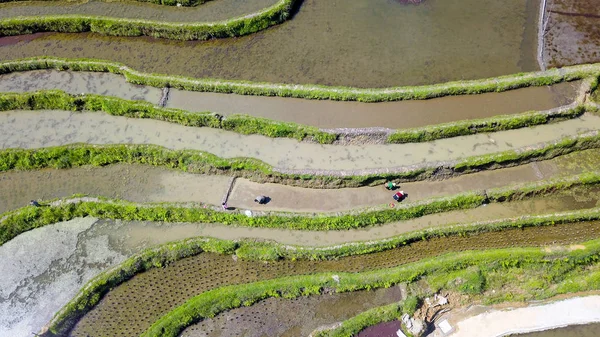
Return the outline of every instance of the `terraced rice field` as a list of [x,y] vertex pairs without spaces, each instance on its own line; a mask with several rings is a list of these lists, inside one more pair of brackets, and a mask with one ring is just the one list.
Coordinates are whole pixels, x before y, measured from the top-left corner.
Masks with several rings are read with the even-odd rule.
[[[464,336],[470,324],[507,307],[528,307],[531,302],[597,294],[600,289],[600,131],[598,32],[592,21],[598,17],[592,2],[567,0],[488,1],[454,0],[394,1],[255,0],[165,1],[0,1],[0,337],[40,335],[46,337],[217,336],[396,336],[399,328],[408,336]],[[595,323],[592,314],[585,322],[549,311],[539,325],[514,330],[507,321],[503,332],[526,333],[571,324]],[[539,336],[599,334],[597,323],[580,328],[544,332]],[[406,197],[400,201],[391,197],[398,191]],[[254,201],[257,196],[266,196],[264,205]]]

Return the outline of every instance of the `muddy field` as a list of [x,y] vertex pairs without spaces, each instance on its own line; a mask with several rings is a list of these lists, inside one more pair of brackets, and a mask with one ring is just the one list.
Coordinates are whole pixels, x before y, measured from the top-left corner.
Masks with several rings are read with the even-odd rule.
[[0,112],[0,148],[38,148],[78,143],[99,144],[153,144],[176,150],[189,149],[205,151],[224,158],[249,157],[261,160],[281,171],[294,170],[305,173],[321,170],[342,171],[338,173],[362,171],[366,175],[374,169],[397,169],[408,166],[456,160],[463,158],[521,148],[555,140],[600,128],[600,117],[588,114],[575,119],[535,127],[442,139],[426,143],[349,145],[343,147],[310,143],[300,143],[295,139],[272,138],[256,135],[241,135],[233,132],[204,128],[199,132],[197,128],[153,120],[118,117],[100,113],[79,113],[52,110],[14,111]]
[[393,303],[404,299],[399,287],[368,291],[358,291],[350,293],[332,294],[304,297],[293,299],[270,298],[248,307],[234,309],[189,327],[182,332],[181,337],[227,337],[234,336],[257,337],[290,337],[307,336],[316,328],[345,320],[371,308]]
[[[229,177],[192,174],[153,166],[119,164],[102,167],[84,167],[69,169],[47,169],[31,171],[14,171],[0,173],[0,213],[27,205],[30,200],[46,200],[80,194],[123,199],[136,202],[196,202],[219,205],[229,185]],[[264,211],[320,212],[341,211],[390,203],[392,193],[381,186],[356,188],[328,189],[312,189],[267,183],[262,184],[239,178],[235,182],[227,203],[231,209],[258,209]],[[425,181],[400,184],[400,188],[411,194],[408,203],[431,197],[456,194],[472,190],[480,190],[553,178],[569,174],[579,174],[600,164],[600,150],[593,149],[564,156],[550,160],[498,170],[480,172],[439,181]],[[269,204],[257,206],[253,200],[258,195],[267,195],[271,197]]]
[[[194,112],[210,111],[223,115],[242,114],[326,128],[354,127],[358,128],[367,127],[409,128],[467,119],[475,119],[517,113],[534,110],[545,110],[569,104],[575,100],[581,81],[576,81],[545,87],[530,87],[505,92],[445,97],[426,100],[371,103],[332,101],[321,101],[291,98],[250,96],[227,94],[194,92],[171,89],[168,94],[167,107],[183,109]],[[145,100],[154,104],[158,103],[161,96],[161,89],[147,86],[134,85],[127,82],[123,76],[109,73],[76,72],[49,70],[40,70],[0,75],[0,90],[10,92],[23,92],[54,89],[58,88],[71,94],[90,93],[112,96],[132,100]]]
[[600,7],[597,0],[547,0],[544,27],[544,49],[543,58],[547,67],[559,67],[573,64],[594,63],[600,61]]
[[286,276],[328,271],[339,271],[354,272],[366,270],[391,267],[452,251],[459,251],[469,249],[486,249],[517,246],[538,246],[574,243],[597,237],[600,232],[600,222],[552,226],[543,228],[531,228],[520,230],[512,230],[496,233],[486,233],[469,237],[455,237],[435,239],[416,243],[408,246],[379,253],[345,258],[335,261],[314,262],[310,261],[280,261],[267,263],[246,261],[234,261],[231,257],[207,253],[185,259],[161,269],[154,269],[139,275],[108,293],[96,307],[78,323],[71,336],[137,336],[152,324],[158,318],[187,299],[206,290],[225,285],[245,283]]

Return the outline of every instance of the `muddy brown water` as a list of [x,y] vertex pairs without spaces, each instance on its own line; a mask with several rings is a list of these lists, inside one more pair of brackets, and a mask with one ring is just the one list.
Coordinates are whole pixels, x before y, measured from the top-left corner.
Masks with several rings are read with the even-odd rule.
[[234,336],[257,337],[292,337],[307,336],[314,330],[319,327],[346,320],[371,308],[393,303],[402,300],[402,294],[398,287],[383,289],[378,289],[371,291],[358,291],[350,293],[338,293],[304,297],[293,299],[271,298],[257,303],[251,306],[234,309],[205,320],[189,327],[182,332],[180,336],[185,337],[225,337]]
[[451,161],[473,156],[494,153],[536,145],[540,143],[554,141],[588,131],[600,129],[600,116],[587,115],[571,120],[528,128],[449,138],[425,143],[397,144],[376,144],[339,146],[300,142],[287,138],[272,138],[256,135],[243,135],[218,129],[189,127],[156,120],[125,118],[98,112],[94,113],[47,110],[31,111],[12,111],[0,112],[0,148],[24,148],[28,149],[80,143],[95,144],[153,144],[176,150],[187,149],[206,151],[222,158],[249,157],[263,161],[281,172],[309,173],[313,170],[329,170],[347,174],[371,174],[373,170],[390,169],[396,170],[413,165],[431,165],[440,161]]
[[136,202],[188,202],[199,201],[215,205],[219,205],[228,185],[229,176],[215,176],[197,175],[149,166],[137,165],[112,165],[104,167],[89,167],[61,170],[49,169],[33,171],[17,171],[0,173],[0,213],[27,205],[29,200],[50,199],[68,197],[77,194],[83,194],[123,199]]
[[562,328],[549,330],[545,331],[514,335],[510,335],[510,337],[595,337],[600,336],[600,322],[595,324],[591,324],[570,326]]
[[358,333],[357,337],[399,337],[396,333],[401,327],[401,321],[395,320],[393,321],[380,323],[376,325],[368,327]]
[[325,101],[315,101],[291,98],[230,95],[213,93],[199,93],[172,89],[169,94],[168,107],[179,108],[192,111],[205,110],[227,115],[237,113],[326,128],[338,128],[385,127],[395,129],[418,127],[469,119],[476,119],[523,112],[533,110],[544,110],[568,104],[574,101],[580,82],[574,82],[545,87],[533,87],[498,93],[489,93],[477,95],[453,96],[420,101],[409,101],[370,103]]
[[591,63],[600,61],[600,26],[597,22],[600,18],[600,8],[597,0],[547,0],[546,9],[546,22],[545,26],[543,59],[549,67],[558,67],[571,64]]
[[195,295],[220,286],[245,283],[287,276],[324,272],[355,272],[392,267],[448,252],[472,249],[486,249],[517,246],[537,246],[567,244],[597,238],[600,233],[600,222],[591,222],[532,228],[508,230],[502,232],[486,233],[464,237],[449,237],[417,242],[410,245],[378,253],[348,257],[333,261],[293,261],[285,260],[273,262],[235,261],[229,256],[207,253],[184,259],[163,268],[150,270],[135,277],[110,291],[97,306],[81,319],[70,336],[137,336],[150,326],[158,318]]
[[19,1],[0,4],[0,19],[4,19],[19,16],[35,16],[71,14],[92,15],[119,18],[126,18],[147,20],[163,22],[212,22],[230,19],[260,11],[275,4],[279,0],[224,0],[212,1],[193,7],[183,7],[160,5],[147,2],[131,1],[113,1],[78,0],[74,1]]
[[61,71],[51,70],[35,70],[37,71],[19,72],[0,75],[0,92],[29,92],[41,90],[51,90],[56,89],[64,91],[70,94],[76,94],[89,93],[117,97],[130,100],[143,100],[154,104],[158,104],[162,94],[162,89],[149,86],[144,86],[132,84],[126,81],[123,76],[110,73],[80,72]]
[[[196,112],[209,111],[224,115],[243,114],[283,121],[292,122],[324,128],[355,127],[376,127],[401,128],[416,127],[467,119],[484,118],[498,115],[519,113],[534,110],[545,110],[571,103],[575,100],[582,81],[577,81],[546,87],[532,87],[497,93],[445,97],[422,101],[404,101],[373,103],[329,101],[315,101],[291,98],[250,96],[185,91],[174,89],[170,90],[166,107],[177,108]],[[161,89],[127,83],[123,76],[109,73],[76,72],[49,70],[38,70],[0,75],[0,91],[11,92],[27,92],[39,90],[59,89],[72,94],[89,93],[113,96],[131,100],[144,100],[157,104],[161,95]]]
[[139,38],[119,38],[90,34],[54,34],[41,36],[33,41],[24,41],[0,48],[0,59],[5,60],[43,55],[73,58],[83,57],[119,61],[140,71],[191,76],[284,83],[338,85],[362,87],[382,87],[438,83],[453,80],[483,78],[539,69],[535,59],[535,30],[526,27],[536,27],[539,0],[509,0],[500,2],[493,0],[428,0],[417,6],[401,4],[393,0],[349,0],[341,2],[325,0],[304,0],[296,16],[283,24],[245,37],[204,42],[184,42]]

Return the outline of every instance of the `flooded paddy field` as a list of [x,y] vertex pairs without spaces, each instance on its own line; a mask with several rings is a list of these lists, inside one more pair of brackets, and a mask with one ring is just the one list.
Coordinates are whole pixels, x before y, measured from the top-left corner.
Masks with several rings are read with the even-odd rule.
[[267,228],[241,227],[219,224],[134,222],[128,225],[123,233],[123,244],[133,248],[140,242],[148,242],[152,244],[157,244],[199,236],[208,236],[224,239],[233,240],[245,238],[252,238],[276,241],[282,244],[286,244],[310,246],[326,246],[351,242],[384,239],[414,231],[456,224],[466,224],[475,222],[517,218],[528,215],[540,215],[586,209],[600,206],[600,195],[598,189],[575,189],[564,193],[543,197],[505,203],[495,203],[472,209],[447,212],[423,216],[418,218],[371,227],[341,231],[313,231]]
[[0,92],[31,92],[41,90],[61,90],[73,95],[85,93],[88,94],[96,94],[116,97],[129,100],[143,100],[154,104],[158,104],[162,93],[162,89],[149,86],[136,85],[127,82],[124,76],[110,73],[92,72],[85,72],[46,70],[34,70],[36,71],[18,72],[0,75]]
[[50,199],[67,197],[77,194],[83,194],[123,199],[136,202],[203,202],[220,206],[221,200],[227,189],[229,177],[223,176],[212,176],[188,174],[183,172],[142,165],[112,165],[104,167],[88,167],[60,170],[50,169],[31,171],[17,171],[0,173],[0,213],[13,209],[26,206],[30,200]]
[[452,80],[473,79],[537,70],[536,51],[536,30],[539,0],[510,0],[500,3],[493,0],[428,0],[417,6],[405,5],[393,0],[350,0],[342,2],[323,0],[305,0],[294,17],[283,24],[245,37],[201,42],[184,42],[139,38],[120,38],[89,34],[48,34],[10,44],[0,41],[0,59],[5,60],[44,55],[73,58],[95,58],[121,62],[140,71],[178,75],[284,83],[337,85],[363,87],[381,87],[438,83]]
[[600,18],[600,7],[596,0],[547,0],[544,27],[544,47],[542,55],[547,67],[558,67],[566,65],[600,62],[600,26],[597,22]]
[[[506,114],[512,114],[535,110],[545,110],[569,104],[575,100],[581,84],[581,80],[544,87],[530,87],[505,92],[445,97],[419,101],[405,101],[374,103],[327,101],[318,101],[290,98],[250,96],[186,91],[171,89],[168,96],[167,107],[197,112],[209,111],[223,115],[242,114],[314,126],[322,128],[361,127],[409,128],[467,119],[483,118]],[[148,86],[141,86],[128,83],[123,76],[109,73],[78,72],[49,70],[38,70],[0,75],[0,92],[28,92],[40,90],[60,89],[71,94],[90,93],[117,97],[132,100],[144,100],[157,105],[161,96],[161,89]]]
[[147,2],[133,1],[108,1],[86,0],[78,0],[74,1],[27,1],[9,2],[0,4],[0,20],[20,16],[36,16],[74,14],[120,18],[126,18],[148,20],[164,22],[212,22],[230,19],[259,11],[275,4],[279,0],[226,0],[210,1],[194,7],[181,7],[155,4]]
[[[36,331],[92,277],[136,252],[148,247],[176,240],[203,235],[227,239],[251,238],[270,239],[283,243],[319,246],[356,241],[381,239],[418,229],[458,222],[469,222],[530,214],[550,213],[598,206],[598,193],[588,190],[545,198],[501,204],[494,204],[468,211],[452,212],[363,230],[315,232],[236,227],[214,224],[164,223],[156,222],[131,222],[88,218],[50,225],[24,233],[0,247],[0,269],[13,271],[12,276],[0,279],[0,288],[5,290],[0,297],[0,311],[7,313],[0,320],[0,334],[21,335]],[[443,242],[430,240],[382,253],[345,258],[342,268],[334,261],[316,263],[283,261],[268,265],[246,261],[234,262],[231,257],[212,254],[202,254],[187,263],[170,282],[173,292],[158,309],[163,310],[172,303],[179,303],[196,292],[219,286],[228,281],[240,283],[282,276],[291,270],[298,274],[334,270],[358,271],[367,268],[383,268],[418,260],[426,256],[461,249],[483,249],[507,245],[528,245],[583,241],[597,236],[600,229],[600,223],[585,223],[477,235],[470,237],[445,238]],[[133,286],[143,290],[142,298],[132,297],[136,301],[151,296],[160,299],[152,286],[165,284],[159,279],[144,286]],[[115,314],[111,309],[100,309],[84,320],[100,318]],[[141,319],[137,313],[125,313],[119,324],[124,325],[131,319]],[[145,323],[150,324],[155,314],[142,313]],[[120,299],[109,305],[121,307],[124,300]],[[228,266],[231,272],[219,272],[221,266]],[[150,280],[159,276],[142,274]],[[178,295],[178,287],[186,288]],[[37,256],[43,252],[43,260]],[[47,248],[39,251],[40,245]],[[126,306],[118,310],[128,310]],[[113,331],[106,334],[114,336]],[[158,270],[150,273],[162,273]]]
[[[102,167],[83,167],[68,169],[49,169],[25,171],[0,172],[0,213],[27,205],[30,200],[45,200],[68,197],[77,194],[115,198],[136,202],[197,202],[219,205],[229,186],[229,177],[194,174],[159,167],[131,164],[118,164]],[[228,205],[233,208],[258,209],[253,199],[258,195],[269,195],[272,201],[259,207],[262,211],[320,212],[341,211],[389,203],[392,194],[381,186],[354,188],[328,189],[313,189],[267,183],[263,184],[238,177],[228,198]],[[600,168],[600,149],[592,149],[562,156],[549,160],[503,169],[473,173],[444,180],[403,183],[400,188],[410,193],[410,199],[404,202],[413,202],[431,197],[457,194],[472,190],[481,190],[578,174]]]
[[205,110],[227,115],[237,113],[326,128],[339,128],[384,127],[395,129],[418,127],[469,119],[476,119],[535,110],[545,110],[569,104],[575,100],[581,81],[545,87],[532,87],[497,93],[488,93],[475,95],[452,96],[419,101],[407,101],[372,103],[325,101],[315,101],[292,98],[248,96],[212,93],[200,93],[171,89],[166,107],[180,108],[187,110]]
[[393,303],[403,300],[403,294],[398,286],[385,289],[378,289],[370,291],[358,291],[350,293],[337,293],[304,297],[294,299],[270,298],[259,302],[249,307],[243,307],[231,310],[200,322],[185,329],[180,336],[185,337],[222,337],[235,336],[258,337],[288,337],[309,336],[316,328],[346,320],[371,308]]
[[597,237],[600,232],[600,223],[594,222],[534,228],[518,229],[495,233],[485,233],[468,237],[452,237],[428,240],[384,252],[344,258],[334,261],[290,261],[286,260],[266,263],[240,260],[235,261],[229,256],[204,253],[178,261],[164,268],[151,270],[136,276],[129,281],[115,288],[105,296],[97,306],[79,322],[71,334],[73,336],[133,336],[138,335],[158,318],[187,299],[204,291],[228,284],[238,284],[280,277],[320,272],[354,272],[391,267],[452,251],[458,251],[472,249],[486,249],[517,246],[533,246],[556,245],[578,242]]
[[189,127],[155,120],[133,119],[108,115],[104,113],[85,113],[49,110],[32,111],[14,111],[0,112],[0,148],[38,148],[78,143],[97,144],[155,144],[171,149],[190,149],[206,151],[223,158],[250,157],[261,160],[277,169],[306,170],[359,170],[403,167],[413,165],[452,160],[520,148],[556,140],[588,131],[600,129],[600,116],[588,115],[563,122],[528,128],[442,139],[426,143],[400,144],[370,144],[361,146],[353,145],[344,146],[301,143],[293,139],[281,138],[271,138],[255,135],[243,135],[218,129]]

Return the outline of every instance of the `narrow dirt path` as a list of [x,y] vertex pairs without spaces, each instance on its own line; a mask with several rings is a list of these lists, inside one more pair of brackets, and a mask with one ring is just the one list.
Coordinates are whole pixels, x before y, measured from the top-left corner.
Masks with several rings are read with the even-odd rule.
[[190,149],[206,151],[224,158],[247,157],[259,159],[271,165],[278,171],[295,170],[301,171],[330,170],[341,174],[352,171],[365,172],[374,169],[389,169],[398,170],[411,165],[442,162],[526,147],[556,140],[588,131],[600,129],[600,117],[588,115],[572,120],[537,127],[444,139],[426,143],[349,146],[324,145],[309,143],[301,143],[292,139],[270,138],[254,135],[247,136],[215,129],[187,127],[154,120],[132,119],[107,115],[103,113],[75,113],[64,111],[12,111],[0,113],[0,148],[38,148],[78,143],[99,144],[153,144],[172,149]]
[[[77,194],[123,199],[135,202],[199,202],[214,205],[220,205],[228,187],[229,177],[200,175],[142,165],[111,165],[104,167],[86,167],[60,170],[48,169],[33,171],[16,171],[0,173],[0,213],[27,205],[29,200],[62,198]],[[262,184],[239,178],[235,182],[228,201],[229,207],[264,211],[329,212],[344,211],[390,203],[392,193],[381,186],[371,187],[332,189],[313,189],[274,184]],[[575,153],[549,160],[510,168],[480,172],[439,181],[428,181],[405,183],[398,187],[411,195],[405,202],[412,202],[431,197],[455,194],[471,190],[482,190],[514,184],[531,182],[567,175],[579,174],[588,170],[597,168],[600,164],[600,150],[594,149]],[[258,195],[268,195],[272,200],[267,205],[258,205],[252,201]]]

